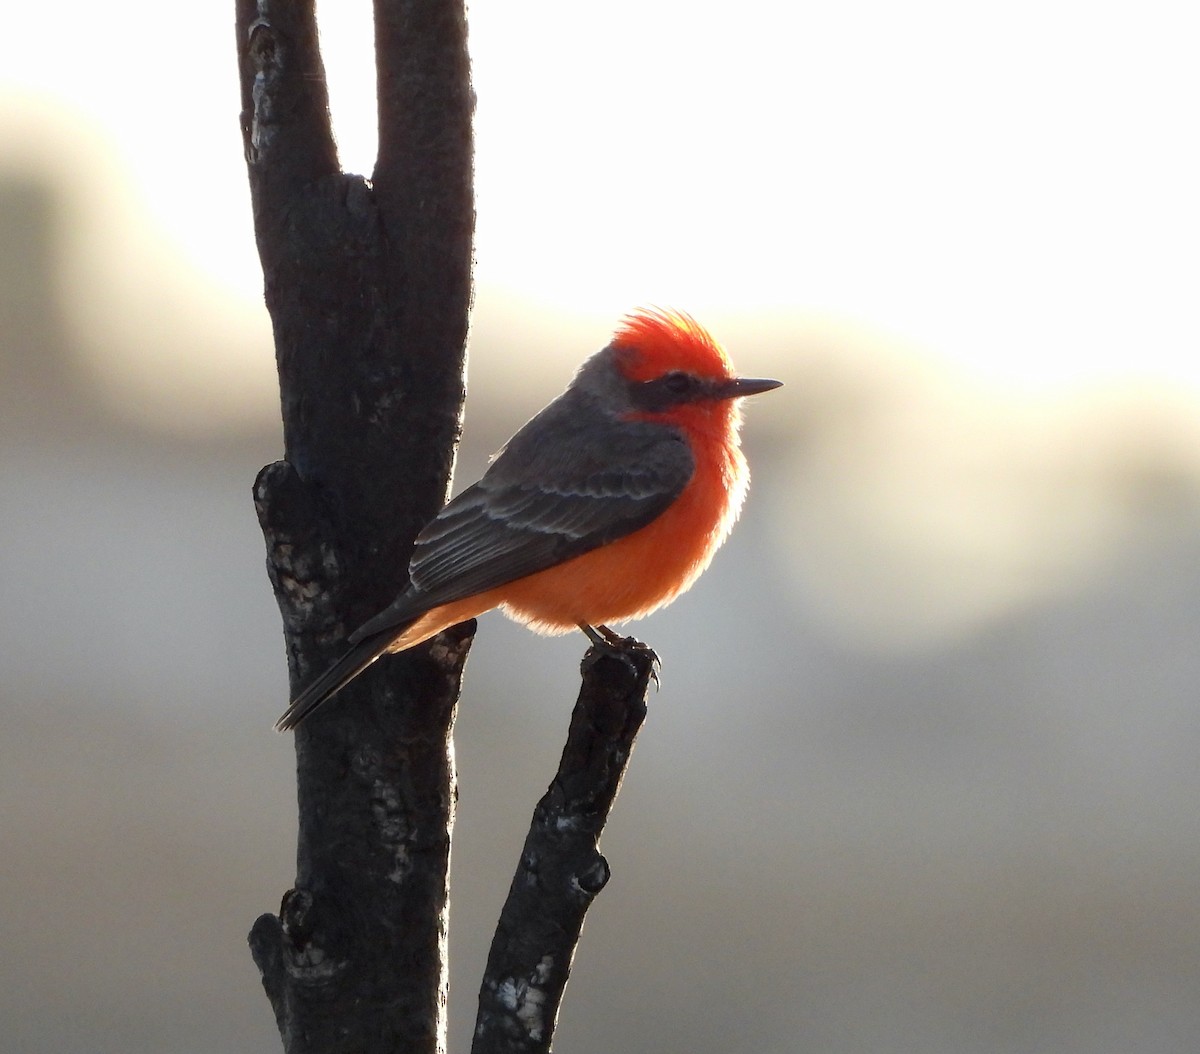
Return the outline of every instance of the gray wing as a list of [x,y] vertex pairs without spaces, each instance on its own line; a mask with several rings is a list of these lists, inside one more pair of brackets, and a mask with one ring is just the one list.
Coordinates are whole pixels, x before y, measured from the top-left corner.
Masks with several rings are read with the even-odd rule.
[[683,435],[670,426],[648,422],[619,421],[603,413],[578,392],[568,391],[513,436],[480,481],[451,501],[419,535],[410,565],[410,587],[393,605],[364,624],[349,638],[353,643],[393,626],[408,622],[430,608],[474,595],[548,568],[631,533],[655,520],[683,491],[692,477],[695,462]]

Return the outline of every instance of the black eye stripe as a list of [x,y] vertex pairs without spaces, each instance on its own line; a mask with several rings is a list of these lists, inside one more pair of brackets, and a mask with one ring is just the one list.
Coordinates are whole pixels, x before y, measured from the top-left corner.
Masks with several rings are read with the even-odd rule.
[[660,377],[632,385],[633,402],[639,409],[648,410],[652,412],[704,398],[708,392],[708,386],[703,379],[682,371],[672,371]]

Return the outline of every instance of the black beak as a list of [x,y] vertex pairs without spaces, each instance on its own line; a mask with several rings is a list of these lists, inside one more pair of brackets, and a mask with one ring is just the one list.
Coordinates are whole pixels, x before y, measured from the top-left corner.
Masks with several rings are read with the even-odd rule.
[[781,386],[783,382],[772,379],[734,378],[720,383],[716,389],[715,394],[717,398],[722,399],[739,398],[772,390]]

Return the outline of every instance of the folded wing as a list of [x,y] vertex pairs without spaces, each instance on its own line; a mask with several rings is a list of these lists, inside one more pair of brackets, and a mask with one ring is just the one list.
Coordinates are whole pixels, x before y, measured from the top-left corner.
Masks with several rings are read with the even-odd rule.
[[[664,512],[686,487],[694,470],[694,459],[682,435],[669,426],[647,422],[615,421],[561,399],[514,436],[480,481],[452,500],[418,536],[410,565],[410,585],[396,602],[360,627],[350,638],[352,644],[391,627],[399,628],[431,608],[485,592],[576,557],[647,525]],[[551,449],[537,439],[545,433],[562,437]],[[540,419],[550,412],[561,418],[556,423]]]

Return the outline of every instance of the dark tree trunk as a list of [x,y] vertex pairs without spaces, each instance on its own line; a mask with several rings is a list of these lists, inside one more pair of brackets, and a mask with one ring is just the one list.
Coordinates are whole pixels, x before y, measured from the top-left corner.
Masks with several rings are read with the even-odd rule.
[[[445,500],[459,429],[472,262],[472,99],[462,0],[375,0],[380,148],[372,180],[341,173],[332,136],[312,0],[236,0],[243,136],[251,186],[255,228],[274,331],[284,425],[284,459],[261,470],[253,494],[268,550],[267,568],[282,612],[293,694],[339,655],[349,631],[389,603],[404,585],[413,538]],[[445,1051],[449,850],[456,793],[451,735],[462,672],[474,627],[468,622],[407,653],[381,660],[296,731],[299,824],[296,882],[277,914],[260,916],[249,939],[288,1054],[428,1054]],[[609,876],[597,844],[643,719],[654,656],[629,640],[585,657],[583,685],[558,773],[537,808],[482,982],[474,1052],[547,1051],[586,910]]]
[[[268,547],[268,568],[283,615],[292,688],[300,687],[336,656],[349,630],[388,603],[403,586],[413,537],[445,501],[459,427],[472,262],[472,107],[464,12],[459,0],[376,0],[380,151],[372,181],[341,173],[332,136],[312,0],[237,0],[237,37],[242,89],[242,125],[258,243],[276,345],[284,428],[284,460],[262,470],[253,492]],[[296,733],[299,825],[296,887],[284,896],[279,915],[261,916],[250,936],[288,1052],[442,1051],[445,1045],[447,876],[455,791],[451,733],[470,625],[427,646],[381,662]]]

